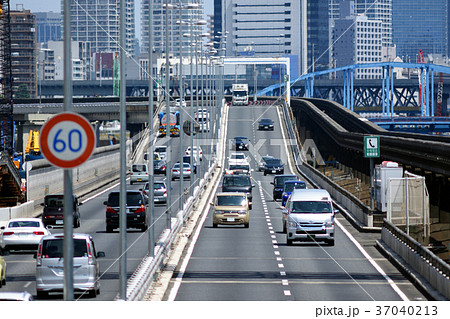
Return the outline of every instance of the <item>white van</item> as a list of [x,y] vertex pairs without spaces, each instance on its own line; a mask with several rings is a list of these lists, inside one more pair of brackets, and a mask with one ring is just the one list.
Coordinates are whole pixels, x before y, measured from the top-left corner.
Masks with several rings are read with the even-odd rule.
[[134,182],[147,182],[149,181],[149,177],[148,173],[149,173],[148,169],[147,164],[143,163],[138,163],[136,164],[132,164],[131,169],[130,178],[130,182],[131,186]]
[[335,229],[334,216],[337,211],[334,210],[330,194],[326,190],[320,189],[295,189],[287,200],[285,208],[282,212],[285,216],[287,224],[287,245],[292,245],[294,241],[325,241],[329,246],[334,246],[335,238]]

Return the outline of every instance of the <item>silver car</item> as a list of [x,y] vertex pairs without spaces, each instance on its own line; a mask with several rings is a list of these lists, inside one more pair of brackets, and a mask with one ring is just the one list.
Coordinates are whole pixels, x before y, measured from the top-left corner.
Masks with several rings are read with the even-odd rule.
[[[166,183],[163,181],[154,181],[154,195],[153,199],[154,203],[159,203],[166,204],[167,202],[167,190]],[[150,196],[149,189],[149,183],[146,183],[144,189],[141,191],[148,197]]]
[[[176,179],[180,179],[181,174],[180,171],[181,171],[179,162],[178,162],[173,166],[172,171],[172,181]],[[189,163],[183,163],[183,178],[186,179],[190,179],[191,171],[191,167]]]
[[[63,246],[64,238],[64,234],[57,234],[45,236],[40,241],[36,255],[36,287],[38,300],[47,297],[49,292],[63,292],[64,278]],[[97,258],[106,256],[104,252],[96,252],[95,246],[92,236],[88,234],[73,233],[74,254],[73,263],[73,282],[74,290],[80,292],[87,292],[89,296],[94,297],[100,293],[99,268]]]

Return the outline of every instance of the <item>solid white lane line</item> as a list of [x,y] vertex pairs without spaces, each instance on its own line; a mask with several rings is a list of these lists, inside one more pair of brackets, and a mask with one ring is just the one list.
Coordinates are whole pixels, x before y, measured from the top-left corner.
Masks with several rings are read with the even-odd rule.
[[353,243],[365,257],[380,274],[382,275],[392,288],[400,297],[404,301],[409,301],[408,297],[404,294],[394,282],[384,271],[376,262],[359,243],[343,226],[336,218],[335,221],[338,226]]

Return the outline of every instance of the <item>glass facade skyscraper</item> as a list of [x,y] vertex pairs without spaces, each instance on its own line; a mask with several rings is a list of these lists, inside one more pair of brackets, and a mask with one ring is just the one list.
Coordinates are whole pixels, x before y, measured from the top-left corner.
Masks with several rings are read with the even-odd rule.
[[395,0],[393,3],[393,41],[397,48],[397,56],[403,57],[405,61],[416,62],[419,49],[422,49],[424,56],[431,54],[441,54],[448,57],[448,0]]

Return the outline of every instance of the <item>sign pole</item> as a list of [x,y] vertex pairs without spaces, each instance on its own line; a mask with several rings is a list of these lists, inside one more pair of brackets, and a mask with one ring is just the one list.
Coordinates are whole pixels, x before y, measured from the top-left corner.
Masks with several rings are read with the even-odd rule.
[[380,136],[364,136],[364,158],[370,158],[370,209],[373,210],[375,209],[374,200],[374,182],[373,178],[374,170],[374,158],[380,158]]
[[[64,177],[64,245],[63,249],[64,265],[64,300],[70,301],[74,300],[73,283],[73,255],[74,251],[73,244],[73,205],[72,172],[72,168],[66,168],[63,175]],[[64,111],[67,112],[72,110],[72,100],[73,96],[72,85],[72,65],[71,42],[71,26],[70,11],[71,1],[65,0],[64,3],[64,84]]]

